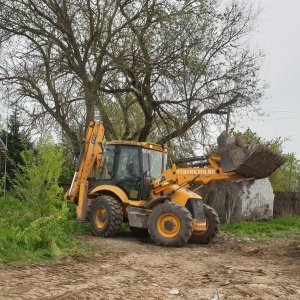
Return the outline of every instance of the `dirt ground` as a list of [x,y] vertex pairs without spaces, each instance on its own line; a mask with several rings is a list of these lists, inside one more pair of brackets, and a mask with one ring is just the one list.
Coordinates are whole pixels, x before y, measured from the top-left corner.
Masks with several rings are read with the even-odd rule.
[[87,257],[68,257],[59,262],[54,263],[19,266],[0,266],[0,299],[132,299],[185,299],[189,300],[204,299],[212,300],[223,299],[300,299],[300,236],[292,238],[275,238],[264,242],[248,239],[241,239],[225,237],[217,237],[211,244],[203,246],[191,244],[180,248],[169,248],[156,246],[147,239],[139,239],[125,234],[116,238],[105,239],[89,236],[83,237],[93,245],[100,245],[102,249]]

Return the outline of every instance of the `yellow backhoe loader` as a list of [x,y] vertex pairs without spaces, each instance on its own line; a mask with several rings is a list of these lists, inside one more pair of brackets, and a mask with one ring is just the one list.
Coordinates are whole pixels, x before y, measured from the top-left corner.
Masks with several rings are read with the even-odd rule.
[[[241,145],[221,134],[218,140],[220,155],[200,156],[171,161],[169,155],[169,149],[157,144],[146,142],[122,141],[113,141],[107,142],[103,146],[104,128],[100,122],[91,122],[87,130],[85,141],[77,165],[71,186],[65,197],[68,201],[77,204],[76,214],[79,222],[90,222],[93,233],[103,237],[110,237],[119,233],[123,222],[127,222],[133,232],[149,232],[152,239],[157,245],[168,246],[180,246],[188,242],[207,244],[215,237],[219,227],[219,218],[214,209],[204,204],[201,197],[191,189],[195,182],[206,184],[213,180],[237,180],[249,178],[263,178],[268,176],[283,164],[284,160],[264,146],[249,147],[240,141]],[[226,172],[222,169],[223,160]]]

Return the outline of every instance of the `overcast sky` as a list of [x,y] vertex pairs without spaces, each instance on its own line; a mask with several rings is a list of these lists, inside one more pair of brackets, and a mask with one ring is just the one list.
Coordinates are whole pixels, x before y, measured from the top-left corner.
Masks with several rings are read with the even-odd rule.
[[260,3],[263,10],[261,15],[256,34],[253,39],[253,43],[257,44],[260,48],[264,50],[266,56],[263,67],[262,75],[269,85],[266,93],[266,97],[262,100],[261,107],[262,111],[267,114],[264,118],[256,116],[244,121],[243,125],[245,128],[249,127],[260,136],[265,139],[270,140],[276,137],[289,138],[292,140],[284,143],[284,153],[295,153],[297,158],[300,159],[300,0],[254,0],[254,2]]

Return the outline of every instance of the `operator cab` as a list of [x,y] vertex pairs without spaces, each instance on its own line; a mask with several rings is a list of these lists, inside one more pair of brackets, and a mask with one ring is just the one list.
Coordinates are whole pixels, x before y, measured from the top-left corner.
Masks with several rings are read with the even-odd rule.
[[127,141],[113,141],[107,143],[104,149],[104,156],[103,164],[97,177],[98,184],[108,184],[120,187],[127,195],[128,199],[133,200],[147,200],[149,197],[151,180],[156,178],[167,169],[167,149],[159,145],[150,143],[143,143]]

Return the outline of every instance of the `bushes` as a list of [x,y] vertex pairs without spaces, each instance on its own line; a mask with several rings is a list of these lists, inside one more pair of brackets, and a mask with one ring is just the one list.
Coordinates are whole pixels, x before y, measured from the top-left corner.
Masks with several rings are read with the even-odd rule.
[[58,180],[61,172],[63,161],[62,152],[60,148],[54,145],[50,139],[46,140],[41,140],[37,146],[36,150],[26,150],[21,153],[24,165],[19,165],[16,171],[11,194],[5,199],[0,200],[1,209],[0,214],[0,262],[5,262],[17,260],[25,260],[31,257],[54,257],[60,254],[61,249],[64,247],[68,239],[66,223],[68,213],[68,209],[66,204],[62,197],[63,193],[62,189],[58,186]]

